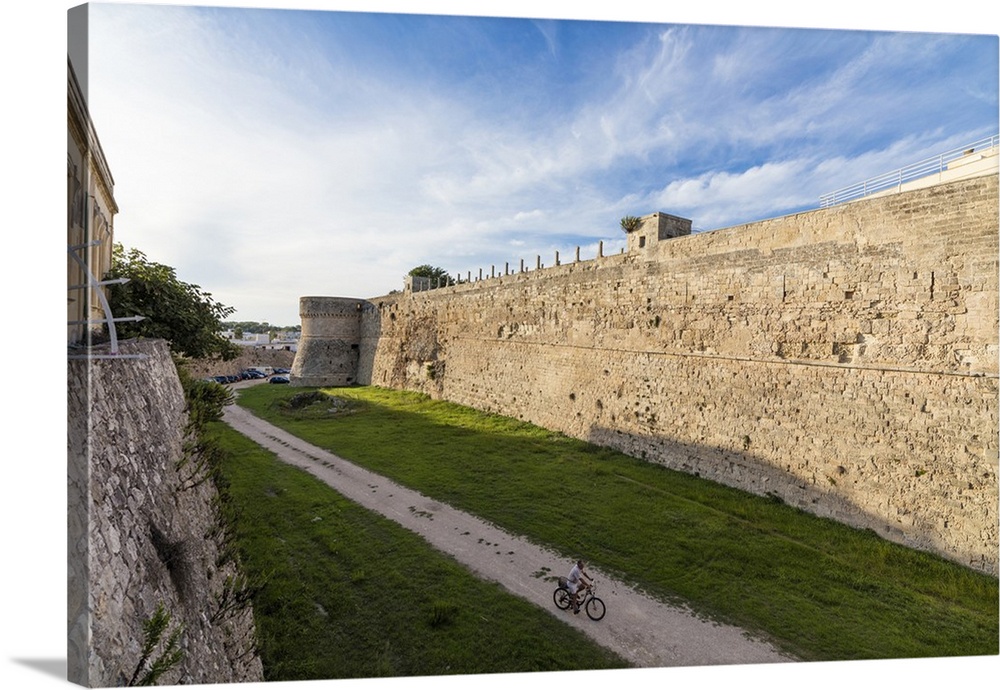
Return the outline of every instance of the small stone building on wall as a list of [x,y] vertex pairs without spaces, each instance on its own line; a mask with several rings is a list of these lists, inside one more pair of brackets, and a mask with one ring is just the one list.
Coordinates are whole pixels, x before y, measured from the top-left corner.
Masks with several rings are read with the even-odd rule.
[[633,253],[654,248],[659,242],[691,234],[692,226],[692,221],[681,217],[661,212],[656,212],[640,218],[639,228],[627,233],[627,241],[626,252]]

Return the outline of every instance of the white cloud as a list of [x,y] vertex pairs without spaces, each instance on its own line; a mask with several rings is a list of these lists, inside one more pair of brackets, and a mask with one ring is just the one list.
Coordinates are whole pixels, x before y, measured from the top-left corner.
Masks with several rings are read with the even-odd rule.
[[813,200],[802,196],[803,180],[809,173],[810,163],[802,159],[756,166],[740,173],[714,172],[672,182],[652,197],[651,202],[656,208],[692,218],[699,229],[712,229],[733,223],[758,219],[777,205],[788,208],[808,204]]

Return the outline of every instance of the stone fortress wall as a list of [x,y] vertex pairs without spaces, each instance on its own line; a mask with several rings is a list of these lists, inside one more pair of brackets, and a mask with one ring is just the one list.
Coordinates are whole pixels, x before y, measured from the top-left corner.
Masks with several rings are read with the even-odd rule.
[[998,175],[992,175],[694,235],[673,237],[619,254],[433,290],[392,294],[363,302],[357,382],[420,391],[472,407],[508,415],[757,494],[778,496],[787,503],[997,575],[998,565]]
[[[144,355],[142,359],[70,360],[68,370],[69,471],[68,616],[68,680],[86,687],[126,686],[140,661],[144,624],[161,604],[172,619],[166,635],[183,625],[179,641],[184,657],[158,684],[251,682],[263,680],[262,664],[257,654],[253,615],[249,606],[232,605],[241,585],[217,512],[218,497],[213,481],[198,470],[196,458],[184,463],[186,404],[178,376],[165,341],[121,342],[122,355]],[[164,650],[162,641],[152,659]]]

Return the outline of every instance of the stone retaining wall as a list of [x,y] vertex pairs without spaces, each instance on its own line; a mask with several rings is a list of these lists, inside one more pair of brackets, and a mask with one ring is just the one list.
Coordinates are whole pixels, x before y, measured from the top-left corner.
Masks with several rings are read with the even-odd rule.
[[121,353],[146,355],[144,359],[70,360],[68,373],[69,481],[68,679],[88,687],[125,686],[140,660],[144,624],[161,604],[172,617],[171,629],[183,625],[180,643],[184,659],[161,679],[159,684],[246,682],[263,680],[261,663],[256,653],[253,615],[249,607],[225,608],[226,581],[239,575],[232,561],[227,558],[225,538],[216,512],[218,496],[212,481],[195,471],[195,460],[183,464],[186,416],[183,391],[164,341],[122,342]]

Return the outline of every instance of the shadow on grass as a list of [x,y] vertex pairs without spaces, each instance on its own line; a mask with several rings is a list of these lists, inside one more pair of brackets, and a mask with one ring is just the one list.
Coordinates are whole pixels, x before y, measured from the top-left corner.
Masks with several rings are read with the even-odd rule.
[[[702,614],[767,634],[801,658],[833,660],[996,654],[997,634],[997,580],[929,554],[888,542],[871,531],[854,529],[764,496],[758,496],[520,422],[411,393],[372,388],[351,388],[325,391],[350,403],[348,411],[331,406],[286,413],[277,404],[295,392],[247,391],[240,402],[259,415],[314,444],[438,500],[471,513],[569,556],[583,555],[600,568],[666,601],[686,603]],[[675,447],[669,451],[703,457],[714,449]],[[666,443],[655,439],[639,439],[643,443]]]

